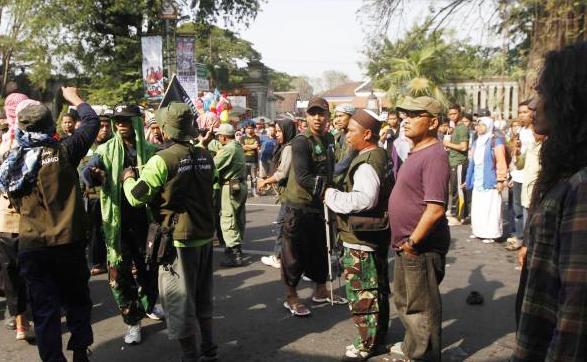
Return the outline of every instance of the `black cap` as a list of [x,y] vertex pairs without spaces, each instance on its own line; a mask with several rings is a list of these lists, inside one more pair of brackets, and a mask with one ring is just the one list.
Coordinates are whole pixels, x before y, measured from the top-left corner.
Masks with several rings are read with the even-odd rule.
[[491,112],[486,108],[478,108],[473,114],[474,116],[483,117],[489,117],[491,116]]
[[114,111],[112,118],[116,119],[117,118],[127,118],[141,116],[141,112],[139,107],[136,105],[123,105],[121,106],[117,106]]
[[328,111],[329,110],[329,106],[327,101],[323,98],[319,97],[313,97],[309,100],[308,104],[307,111],[309,111],[314,108],[318,108],[324,111]]

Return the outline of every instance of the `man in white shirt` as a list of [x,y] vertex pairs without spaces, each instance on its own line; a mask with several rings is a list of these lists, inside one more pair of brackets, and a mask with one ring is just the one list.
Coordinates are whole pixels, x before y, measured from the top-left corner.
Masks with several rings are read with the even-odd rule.
[[337,223],[339,230],[339,239],[343,241],[344,251],[343,263],[345,279],[347,283],[346,290],[353,321],[358,330],[358,335],[351,346],[347,346],[343,361],[362,361],[376,354],[385,352],[385,338],[387,333],[389,318],[389,285],[387,263],[387,257],[390,240],[387,213],[387,202],[392,186],[391,172],[386,151],[378,146],[380,123],[375,115],[371,112],[360,109],[352,117],[348,127],[346,141],[350,148],[358,152],[357,156],[353,159],[344,179],[342,191],[330,188],[325,191],[325,204],[337,214]]
[[524,180],[523,166],[519,168],[520,163],[516,160],[526,153],[528,149],[532,148],[534,141],[534,135],[531,128],[532,116],[532,112],[528,106],[530,100],[526,100],[519,104],[518,109],[518,119],[522,127],[518,134],[519,141],[515,148],[512,159],[512,163],[510,167],[511,185],[513,202],[512,207],[514,226],[514,231],[511,237],[507,239],[506,249],[512,251],[517,250],[523,245],[524,225],[523,210],[521,200],[522,184]]

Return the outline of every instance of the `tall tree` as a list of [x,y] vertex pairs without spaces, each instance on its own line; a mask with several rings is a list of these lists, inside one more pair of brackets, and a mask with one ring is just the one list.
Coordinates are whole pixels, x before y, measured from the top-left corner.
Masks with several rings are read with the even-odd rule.
[[312,96],[314,92],[313,88],[310,84],[308,76],[298,76],[293,79],[292,83],[293,89],[299,93],[300,99],[305,100],[309,100]]
[[[472,10],[483,5],[492,5],[494,14],[500,19],[497,26],[488,25],[491,29],[504,38],[504,46],[502,52],[508,58],[509,63],[517,63],[527,70],[522,76],[522,96],[528,97],[531,93],[542,63],[543,56],[546,51],[559,48],[580,40],[587,40],[586,26],[587,22],[587,0],[448,0],[439,7],[432,8],[430,22],[436,30],[448,24],[454,19],[459,10],[467,9]],[[382,34],[386,34],[392,20],[401,17],[411,3],[403,0],[363,0],[363,6],[359,11],[371,33],[371,39],[380,38]],[[370,22],[369,19],[378,19]]]
[[348,75],[343,72],[335,70],[327,70],[322,73],[322,86],[326,89],[331,89],[350,81]]

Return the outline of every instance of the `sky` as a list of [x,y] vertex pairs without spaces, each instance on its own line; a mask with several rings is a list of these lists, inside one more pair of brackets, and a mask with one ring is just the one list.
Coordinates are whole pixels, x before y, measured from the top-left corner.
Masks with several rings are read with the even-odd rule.
[[[363,4],[363,0],[269,0],[262,5],[262,10],[248,28],[240,27],[230,29],[238,32],[241,37],[253,43],[254,48],[261,53],[263,62],[273,69],[293,75],[305,75],[311,77],[320,77],[325,70],[336,70],[344,72],[353,80],[359,81],[367,78],[358,63],[365,61],[362,51],[364,47],[364,29],[356,12]],[[473,42],[487,45],[499,41],[485,32],[479,18],[488,18],[488,9],[470,8],[457,14],[457,19],[466,19],[452,25],[458,38],[469,39]],[[444,1],[424,0],[405,0],[406,8],[403,17],[395,20],[390,27],[388,36],[395,40],[419,20],[423,20],[427,11],[430,6],[441,6]]]

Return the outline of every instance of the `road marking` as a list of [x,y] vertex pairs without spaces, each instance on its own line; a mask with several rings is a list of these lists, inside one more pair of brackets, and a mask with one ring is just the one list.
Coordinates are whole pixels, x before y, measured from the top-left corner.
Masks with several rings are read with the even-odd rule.
[[246,203],[246,205],[251,206],[255,206],[272,207],[279,207],[282,205],[278,204],[267,204],[251,203]]

